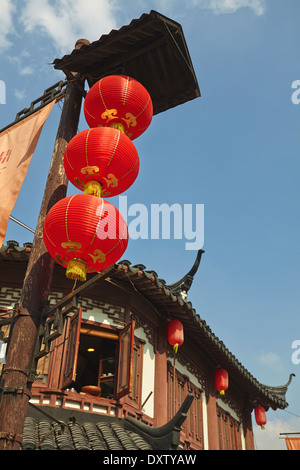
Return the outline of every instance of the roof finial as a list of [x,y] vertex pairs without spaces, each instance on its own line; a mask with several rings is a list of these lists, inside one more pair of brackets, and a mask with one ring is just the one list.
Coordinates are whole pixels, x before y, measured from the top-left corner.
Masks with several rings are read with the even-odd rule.
[[170,285],[166,286],[169,290],[170,289],[173,294],[177,294],[181,295],[184,300],[187,298],[187,293],[191,286],[193,282],[195,274],[197,273],[200,263],[202,255],[205,251],[201,249],[199,249],[197,255],[196,259],[194,263],[194,264],[188,273],[182,278],[178,281]]

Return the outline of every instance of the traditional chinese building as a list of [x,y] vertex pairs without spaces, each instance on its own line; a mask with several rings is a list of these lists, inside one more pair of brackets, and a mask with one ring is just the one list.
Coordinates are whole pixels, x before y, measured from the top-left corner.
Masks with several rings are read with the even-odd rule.
[[[190,271],[172,286],[141,264],[132,266],[130,262],[125,260],[112,267],[105,275],[91,275],[85,284],[79,287],[65,277],[65,270],[57,264],[54,272],[51,294],[39,335],[35,355],[37,367],[32,378],[31,396],[23,436],[23,449],[117,449],[136,450],[140,449],[241,450],[254,450],[251,414],[255,406],[261,405],[267,410],[288,407],[285,396],[290,380],[282,387],[269,387],[258,382],[251,374],[214,334],[187,298],[203,254],[201,249]],[[2,340],[9,341],[9,330],[16,320],[18,313],[17,307],[31,247],[29,243],[21,247],[12,240],[0,249],[0,323]],[[184,341],[176,354],[168,341],[168,323],[176,319],[182,322],[184,330]],[[215,372],[220,366],[229,373],[229,386],[223,397],[215,388]],[[3,364],[2,375],[6,372]]]

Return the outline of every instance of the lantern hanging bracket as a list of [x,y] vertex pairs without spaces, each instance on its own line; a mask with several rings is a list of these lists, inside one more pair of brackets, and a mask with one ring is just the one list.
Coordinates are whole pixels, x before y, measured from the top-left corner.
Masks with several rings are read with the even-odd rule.
[[[75,312],[78,308],[79,297],[87,290],[93,287],[98,282],[104,281],[108,277],[114,272],[119,269],[117,265],[113,265],[99,273],[80,286],[54,305],[49,307],[44,307],[44,311],[42,314],[42,320],[37,335],[34,353],[33,356],[33,360],[36,364],[39,359],[49,353],[51,348],[51,343],[63,333],[64,323],[65,318],[68,313]],[[35,375],[36,367],[33,367]],[[41,348],[43,344],[44,348],[42,350]]]

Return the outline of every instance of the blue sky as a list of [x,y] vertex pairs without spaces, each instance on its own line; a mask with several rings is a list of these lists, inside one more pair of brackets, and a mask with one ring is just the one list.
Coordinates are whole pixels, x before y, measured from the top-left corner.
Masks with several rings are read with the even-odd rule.
[[[280,385],[286,383],[291,372],[296,374],[287,394],[288,407],[286,411],[269,411],[267,428],[263,432],[254,425],[257,448],[285,448],[284,442],[278,439],[280,432],[300,431],[299,365],[292,362],[292,342],[300,339],[299,290],[299,204],[300,106],[292,102],[293,83],[300,78],[300,67],[298,50],[300,5],[297,0],[144,0],[125,3],[120,1],[38,0],[1,0],[2,24],[0,35],[0,79],[6,83],[5,104],[0,104],[0,128],[14,121],[16,113],[26,107],[46,89],[64,76],[51,65],[52,60],[71,52],[77,39],[83,37],[93,41],[113,29],[117,29],[153,9],[179,22],[182,26],[200,87],[202,97],[155,116],[148,130],[134,142],[139,153],[141,168],[136,182],[126,193],[128,206],[138,203],[150,208],[153,203],[204,205],[204,253],[200,268],[188,296],[197,312],[246,368],[261,382],[270,385]],[[47,121],[12,215],[32,228],[36,225],[61,111],[62,103],[57,103]],[[196,251],[186,250],[186,239],[176,240],[130,240],[124,258],[154,270],[169,283],[174,282],[189,270],[196,256]],[[33,240],[33,234],[10,221],[5,240],[16,240],[21,244]],[[87,129],[87,125],[82,114],[79,130]],[[70,185],[67,194],[78,193],[76,189]]]

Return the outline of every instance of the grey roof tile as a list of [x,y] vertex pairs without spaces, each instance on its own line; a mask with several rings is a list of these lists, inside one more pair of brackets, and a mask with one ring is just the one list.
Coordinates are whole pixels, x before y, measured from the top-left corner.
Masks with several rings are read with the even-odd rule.
[[117,423],[108,423],[99,421],[98,423],[87,422],[83,424],[71,421],[67,423],[62,421],[61,423],[46,421],[37,421],[33,418],[28,416],[25,419],[23,437],[22,450],[91,450],[116,451],[129,450],[133,451],[142,450],[151,450],[151,446],[139,435],[131,431],[127,431],[124,427]]

